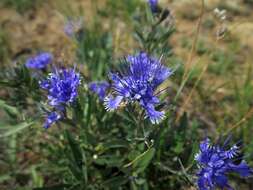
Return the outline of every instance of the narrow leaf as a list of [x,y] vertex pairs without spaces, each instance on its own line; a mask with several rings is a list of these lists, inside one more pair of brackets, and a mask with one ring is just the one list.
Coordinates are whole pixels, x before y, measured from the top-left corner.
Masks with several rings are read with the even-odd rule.
[[33,122],[27,123],[28,122],[24,122],[16,125],[10,126],[9,125],[9,129],[1,134],[0,133],[0,138],[7,137],[22,131],[23,130],[29,127],[33,124]]
[[124,166],[127,167],[128,167],[132,165],[134,170],[138,173],[143,172],[149,164],[154,156],[155,152],[155,148],[151,148],[149,149],[140,155],[136,157],[133,161],[126,165]]

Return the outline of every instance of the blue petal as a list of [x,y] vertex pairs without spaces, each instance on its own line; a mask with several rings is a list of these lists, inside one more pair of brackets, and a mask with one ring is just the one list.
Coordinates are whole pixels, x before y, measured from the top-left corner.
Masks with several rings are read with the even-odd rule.
[[223,175],[218,175],[220,176],[215,176],[215,181],[219,187],[224,188],[224,187],[228,187],[229,186],[228,183],[227,177]]
[[164,66],[160,65],[159,68],[158,67],[154,78],[154,82],[156,86],[160,85],[163,82],[173,74],[172,70]]
[[61,117],[61,115],[56,112],[50,112],[52,113],[48,113],[50,114],[48,115],[44,124],[44,128],[49,129],[47,128],[51,127],[51,125],[58,121]]
[[253,173],[252,169],[248,166],[246,162],[243,160],[239,165],[231,164],[229,164],[229,169],[233,171],[234,172],[238,173],[241,177],[248,177],[253,174]]
[[48,89],[50,87],[50,83],[46,80],[41,81],[39,83],[40,87],[44,89]]
[[129,78],[122,78],[120,77],[116,74],[111,73],[110,76],[110,77],[113,82],[113,87],[116,92],[121,96],[125,97],[129,97],[130,95],[130,89],[129,91],[131,85],[131,81],[129,81]]
[[203,177],[199,177],[197,182],[199,190],[210,190],[206,187],[205,183],[207,183],[205,181],[207,180]]
[[200,143],[200,150],[203,152],[208,151],[210,147],[210,139],[206,138],[205,140]]
[[25,62],[26,67],[34,69],[42,69],[46,67],[46,66],[52,62],[53,58],[52,54],[47,52],[42,52],[44,53],[40,53],[35,56],[28,59],[27,58],[26,64]]
[[237,154],[239,149],[240,148],[236,145],[234,145],[234,146],[230,148],[231,149],[225,152],[225,156],[230,159],[234,158]]
[[201,170],[198,175],[198,185],[199,189],[208,190],[213,189],[214,185],[214,181],[212,177],[212,170],[208,169],[201,169]]
[[123,97],[121,96],[116,96],[115,98],[111,96],[107,97],[104,99],[105,110],[106,109],[107,111],[111,111],[117,109],[123,99]]
[[106,94],[106,92],[109,87],[110,86],[108,82],[104,81],[99,81],[101,82],[93,82],[89,83],[89,88],[91,91],[95,93],[99,96],[100,100],[103,100],[105,98]]
[[165,117],[164,112],[162,111],[160,112],[155,110],[154,105],[152,104],[147,104],[149,105],[145,106],[146,113],[146,117],[148,117],[152,124],[159,124]]

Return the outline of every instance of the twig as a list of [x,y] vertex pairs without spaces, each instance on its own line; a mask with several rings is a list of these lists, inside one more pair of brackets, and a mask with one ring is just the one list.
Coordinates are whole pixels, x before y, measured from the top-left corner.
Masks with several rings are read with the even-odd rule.
[[186,83],[188,78],[190,77],[190,73],[191,73],[189,65],[191,65],[194,51],[195,51],[200,31],[202,20],[204,13],[205,7],[204,0],[202,0],[201,9],[201,11],[199,19],[197,25],[197,30],[194,39],[189,56],[186,63],[185,64],[185,69],[179,89],[175,97],[176,97],[175,100],[176,100],[183,89]]
[[229,129],[225,134],[226,136],[228,134],[235,129],[241,126],[241,124],[245,122],[246,120],[247,122],[247,119],[253,115],[253,106],[245,115],[244,117],[231,127]]
[[182,106],[181,111],[180,109],[178,116],[177,114],[176,122],[176,124],[179,120],[182,112],[183,113],[185,109],[185,108],[188,104],[191,98],[194,91],[204,75],[207,69],[209,64],[206,64],[203,69],[198,78],[197,79],[197,80],[194,85],[189,94],[184,102],[184,104]]
[[183,81],[185,80],[187,75],[189,71],[189,66],[191,63],[193,58],[193,54],[196,48],[196,46],[198,39],[200,31],[202,20],[204,14],[205,6],[204,0],[201,0],[201,11],[197,25],[197,29],[196,34],[194,37],[194,39],[191,49],[188,59],[185,65],[186,67],[185,66],[185,71],[183,75]]

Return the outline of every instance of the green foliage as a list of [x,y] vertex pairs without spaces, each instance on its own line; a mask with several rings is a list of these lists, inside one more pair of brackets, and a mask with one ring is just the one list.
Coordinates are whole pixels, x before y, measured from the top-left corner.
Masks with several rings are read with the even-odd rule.
[[33,124],[31,123],[24,122],[17,125],[4,127],[7,129],[7,130],[0,135],[0,138],[8,137],[17,133],[28,127],[29,127]]
[[167,40],[168,40],[175,30],[174,26],[173,25],[173,19],[170,14],[169,10],[165,9],[159,14],[154,16],[150,11],[150,9],[147,5],[144,10],[138,15],[136,15],[134,28],[135,28],[134,38],[138,41],[142,49],[146,50],[147,52],[151,52],[159,55],[159,56],[163,55],[167,57],[167,56],[171,55],[172,51],[172,47],[171,46]]
[[17,10],[17,11],[21,13],[25,13],[28,10],[35,8],[35,5],[40,1],[42,0],[2,0],[2,2],[0,3],[2,3],[6,6],[12,7]]
[[235,64],[235,55],[230,53],[220,50],[218,51],[217,51],[213,54],[212,58],[214,62],[215,63],[211,65],[210,70],[210,71],[215,73],[219,75],[224,74],[232,69]]
[[106,72],[108,71],[108,68],[110,68],[113,54],[113,47],[112,34],[108,32],[97,31],[97,28],[102,28],[101,23],[97,23],[90,29],[86,29],[79,34],[79,38],[80,38],[77,43],[78,43],[77,56],[78,62],[85,65],[90,72],[89,73],[89,78],[96,80],[100,79],[104,76],[106,76]]
[[31,100],[39,102],[41,97],[41,93],[39,89],[39,85],[37,79],[31,75],[30,71],[24,66],[18,66],[12,68],[8,67],[4,68],[4,71],[0,73],[0,86],[6,89],[11,94],[12,94],[8,100],[11,105],[14,105],[18,107],[22,107],[25,108],[29,106],[28,101]]
[[139,6],[141,6],[141,4],[139,0],[124,0],[120,1],[108,0],[106,1],[107,9],[108,10],[100,10],[99,13],[105,16],[112,17],[119,17],[119,16],[123,18],[124,20],[128,20],[128,22],[131,18],[131,17]]
[[6,62],[7,62],[8,56],[9,58],[10,50],[8,38],[8,35],[7,34],[4,30],[0,30],[0,63],[3,64]]

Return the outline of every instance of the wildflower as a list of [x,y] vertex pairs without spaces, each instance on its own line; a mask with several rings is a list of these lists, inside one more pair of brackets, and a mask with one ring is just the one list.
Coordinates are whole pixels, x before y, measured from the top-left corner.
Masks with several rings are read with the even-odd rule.
[[71,103],[74,102],[78,94],[78,88],[80,84],[80,74],[76,73],[74,69],[59,69],[61,70],[57,70],[54,72],[49,74],[49,77],[45,80],[40,82],[40,87],[48,91],[48,95],[47,97],[49,101],[49,105],[53,107],[57,112],[53,112],[49,114],[45,123],[45,128],[47,128],[52,124],[59,120],[65,111],[65,106],[66,106]]
[[106,92],[109,87],[110,86],[108,82],[104,81],[99,81],[101,82],[93,82],[89,83],[89,89],[93,92],[97,94],[100,99],[100,100],[104,100],[105,96],[106,96]]
[[70,37],[74,37],[75,33],[79,31],[82,27],[83,23],[81,19],[68,19],[68,20],[64,27],[64,31],[66,35]]
[[239,164],[234,164],[234,158],[238,156],[239,148],[236,144],[227,150],[225,148],[218,145],[211,145],[209,138],[200,143],[200,152],[195,156],[195,160],[198,162],[199,170],[198,175],[197,173],[198,179],[198,186],[200,190],[210,190],[214,189],[218,187],[222,189],[227,188],[231,190],[233,189],[228,183],[227,174],[232,172],[237,173],[242,177],[247,177],[252,174],[252,170],[243,159]]
[[42,88],[48,91],[48,95],[49,105],[53,106],[57,106],[65,104],[71,103],[76,99],[78,92],[78,87],[80,83],[80,74],[75,72],[75,70],[71,69],[60,69],[62,70],[57,70],[53,73],[50,73],[48,78],[40,83],[41,88]]
[[149,5],[152,12],[154,13],[158,12],[158,8],[159,10],[158,5],[158,0],[148,0]]
[[25,62],[26,67],[34,69],[42,69],[46,67],[46,66],[52,62],[53,58],[52,54],[47,52],[42,52],[44,53],[40,53],[33,57],[29,57],[31,58],[27,59],[26,64]]
[[156,110],[155,107],[159,102],[159,98],[155,95],[155,91],[159,85],[167,79],[172,73],[170,69],[162,65],[159,60],[149,56],[143,52],[135,56],[128,56],[127,61],[129,64],[125,74],[121,75],[115,73],[111,73],[110,76],[112,83],[113,93],[106,97],[104,101],[105,107],[109,111],[117,109],[122,102],[129,103],[134,102],[138,102],[145,111],[147,118],[153,123],[159,123],[164,117],[164,113],[162,110],[161,112]]
[[48,129],[51,125],[55,123],[60,119],[61,119],[61,115],[59,113],[55,112],[52,112],[48,114],[46,120],[44,124],[44,128]]

